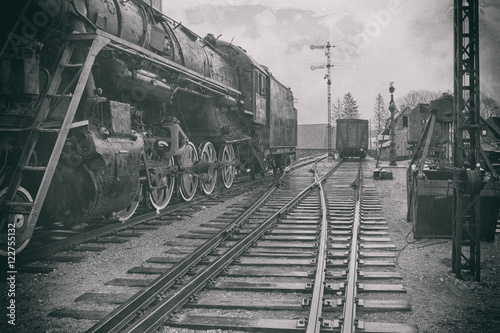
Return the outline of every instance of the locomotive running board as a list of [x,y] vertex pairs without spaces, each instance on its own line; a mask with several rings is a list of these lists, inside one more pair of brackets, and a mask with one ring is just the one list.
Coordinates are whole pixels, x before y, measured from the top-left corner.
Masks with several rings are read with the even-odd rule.
[[198,73],[148,50],[132,43],[101,30],[97,28],[96,32],[90,33],[80,33],[69,36],[69,40],[78,40],[93,39],[99,36],[109,39],[109,43],[107,47],[126,53],[132,56],[139,57],[143,60],[149,62],[167,70],[174,71],[182,74],[191,79],[191,82],[205,88],[215,89],[218,94],[225,95],[241,96],[243,94],[240,91],[210,78],[205,77]]

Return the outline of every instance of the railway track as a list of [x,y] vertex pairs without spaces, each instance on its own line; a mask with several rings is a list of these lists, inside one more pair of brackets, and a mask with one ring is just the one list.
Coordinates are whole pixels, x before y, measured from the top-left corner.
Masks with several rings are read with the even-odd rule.
[[[173,199],[173,203],[161,211],[157,212],[146,209],[132,218],[124,222],[95,222],[92,227],[78,232],[65,229],[58,229],[44,230],[32,240],[33,245],[29,247],[19,255],[19,264],[25,266],[31,262],[41,259],[45,260],[50,257],[56,261],[75,262],[81,260],[85,257],[75,253],[102,251],[106,248],[102,245],[115,243],[126,242],[129,238],[141,236],[144,231],[155,230],[158,226],[171,224],[177,217],[178,212],[193,212],[203,205],[212,205],[240,194],[244,191],[249,191],[261,186],[265,183],[276,181],[275,175],[265,177],[254,180],[245,180],[235,184],[231,189],[226,189],[210,196],[200,196],[189,202],[185,202]],[[64,250],[69,250],[74,254],[53,257],[53,255]],[[32,267],[24,267],[24,271],[37,270]],[[48,267],[44,272],[50,271]]]
[[[99,223],[94,223],[94,228],[85,229],[78,232],[63,228],[39,231],[31,242],[30,246],[18,257],[20,267],[38,259],[46,259],[57,252],[70,249],[72,252],[101,251],[106,248],[101,246],[81,245],[96,240],[101,244],[123,242],[130,237],[138,237],[142,235],[141,231],[150,230],[155,230],[157,225],[170,224],[175,217],[176,212],[188,209],[196,210],[198,206],[217,204],[222,199],[226,199],[240,194],[242,190],[246,191],[260,186],[264,183],[281,182],[286,173],[294,168],[312,163],[321,156],[313,156],[300,159],[285,169],[284,173],[277,179],[275,175],[268,176],[252,180],[238,178],[232,188],[216,191],[210,196],[199,196],[190,202],[184,202],[179,199],[173,199],[171,204],[161,211],[153,212],[149,209],[142,209],[143,212],[127,221],[111,223],[107,221]],[[82,260],[83,256],[68,256],[52,257],[57,261],[77,261]],[[25,271],[36,270],[36,268],[28,267]],[[49,272],[51,268],[46,268],[42,272]],[[106,235],[111,238],[105,239]]]
[[[21,272],[32,273],[46,273],[53,271],[56,267],[27,266],[32,262],[38,260],[45,260],[67,262],[76,262],[81,261],[86,257],[78,253],[104,251],[106,244],[123,243],[134,237],[140,237],[146,231],[154,231],[161,225],[168,225],[178,218],[177,213],[185,211],[195,212],[203,205],[213,205],[238,195],[245,191],[249,191],[267,183],[280,182],[286,173],[294,168],[312,163],[322,156],[313,156],[300,159],[285,169],[283,174],[277,178],[273,175],[251,180],[246,177],[238,177],[233,187],[229,189],[221,188],[209,196],[199,196],[188,202],[173,198],[172,203],[162,211],[155,212],[145,208],[141,209],[136,216],[124,222],[94,221],[91,227],[77,231],[61,228],[43,229],[37,231],[28,248],[17,257]],[[57,253],[66,250],[70,251],[69,255],[57,255]]]
[[[167,332],[179,327],[199,330],[216,329],[249,331],[290,332],[310,332],[329,331],[352,332],[359,330],[366,332],[417,332],[416,328],[400,323],[381,323],[379,312],[410,311],[411,307],[404,295],[404,287],[399,283],[401,276],[394,269],[394,246],[387,237],[385,221],[373,185],[363,182],[361,169],[350,163],[340,164],[334,168],[332,163],[322,162],[317,165],[317,174],[313,175],[308,168],[299,169],[286,178],[284,186],[264,197],[233,221],[209,223],[212,231],[199,230],[197,235],[205,242],[193,251],[178,241],[174,252],[189,254],[178,258],[162,257],[151,258],[148,263],[169,263],[173,265],[146,287],[134,295],[130,293],[88,293],[80,296],[76,301],[94,304],[96,309],[102,304],[122,304],[108,315],[103,311],[82,312],[74,309],[57,309],[51,316],[102,319],[87,332],[150,332],[159,328]],[[150,274],[156,270],[136,269],[130,271]]]

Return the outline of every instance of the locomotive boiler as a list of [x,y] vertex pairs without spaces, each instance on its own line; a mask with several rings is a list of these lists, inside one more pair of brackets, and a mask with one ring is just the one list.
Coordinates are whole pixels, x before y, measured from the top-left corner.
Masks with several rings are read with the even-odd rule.
[[295,157],[297,115],[291,90],[277,81],[265,66],[260,65],[238,46],[220,41],[210,34],[203,38],[163,14],[160,1],[126,0],[41,0],[27,2],[2,49],[0,59],[0,158],[3,166],[0,172],[1,253],[12,250],[11,234],[15,236],[15,249],[18,253],[26,246],[37,223],[62,222],[71,226],[95,217],[109,216],[123,221],[131,217],[142,202],[159,210],[165,209],[175,191],[186,201],[192,200],[199,188],[206,194],[212,194],[219,179],[225,188],[231,187],[237,173],[250,171],[253,177],[271,168],[279,170]]

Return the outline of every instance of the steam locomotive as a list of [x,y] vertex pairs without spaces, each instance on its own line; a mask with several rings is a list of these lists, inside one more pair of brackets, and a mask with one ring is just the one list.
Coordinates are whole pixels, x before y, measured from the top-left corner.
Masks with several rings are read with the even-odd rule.
[[220,178],[226,188],[232,187],[236,173],[249,171],[253,177],[271,168],[280,169],[294,159],[297,139],[297,111],[294,107],[292,92],[278,81],[266,67],[257,63],[242,48],[209,35],[202,39],[186,27],[163,14],[160,0],[29,0],[0,52],[0,163],[1,253],[20,251],[27,245],[37,224],[60,221],[70,225],[99,216],[110,216],[123,221],[131,217],[142,201],[158,210],[166,208],[175,190],[186,201],[192,200],[199,187],[206,194],[211,194]]

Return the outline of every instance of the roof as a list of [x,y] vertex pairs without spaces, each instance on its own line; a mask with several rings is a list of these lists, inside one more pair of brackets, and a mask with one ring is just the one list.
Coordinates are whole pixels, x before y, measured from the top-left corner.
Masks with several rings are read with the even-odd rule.
[[[297,149],[328,149],[328,141],[327,124],[303,124],[298,126]],[[336,132],[335,128],[332,128],[332,148],[335,148],[335,138]]]

